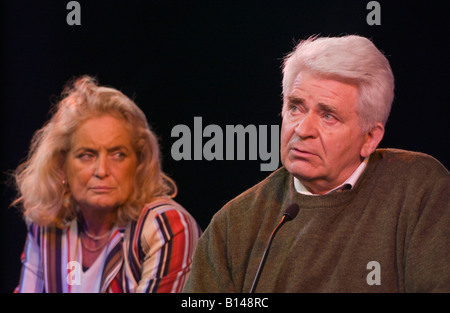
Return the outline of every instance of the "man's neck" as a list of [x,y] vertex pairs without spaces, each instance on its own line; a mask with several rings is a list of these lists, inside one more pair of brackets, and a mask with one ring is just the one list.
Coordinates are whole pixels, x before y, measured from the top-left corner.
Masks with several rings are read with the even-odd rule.
[[305,184],[299,179],[294,177],[294,184],[296,191],[302,194],[307,195],[317,195],[315,196],[324,195],[338,190],[347,189],[352,189],[355,185],[359,178],[361,176],[367,165],[369,157],[364,159],[364,160],[348,178],[342,183],[330,188],[308,188],[307,185],[309,184]]

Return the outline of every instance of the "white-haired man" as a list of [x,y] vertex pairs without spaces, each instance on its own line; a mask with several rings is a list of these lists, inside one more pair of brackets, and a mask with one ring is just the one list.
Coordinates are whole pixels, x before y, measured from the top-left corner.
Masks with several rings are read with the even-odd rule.
[[283,166],[261,182],[229,202],[216,214],[199,242],[194,258],[193,268],[184,292],[247,292],[251,290],[258,267],[270,236],[288,206],[295,202],[300,208],[297,217],[279,230],[273,242],[256,287],[255,292],[411,292],[450,291],[450,209],[449,198],[450,176],[446,168],[435,159],[425,154],[391,149],[376,149],[383,137],[394,94],[394,81],[389,62],[370,40],[357,35],[332,38],[311,38],[301,42],[285,60],[283,72],[283,97],[281,141],[281,158]]

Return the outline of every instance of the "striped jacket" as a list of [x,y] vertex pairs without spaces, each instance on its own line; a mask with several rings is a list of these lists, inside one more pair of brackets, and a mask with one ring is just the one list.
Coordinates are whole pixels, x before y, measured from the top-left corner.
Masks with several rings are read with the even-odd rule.
[[[106,257],[101,278],[99,292],[180,292],[184,285],[190,272],[193,255],[201,230],[191,215],[183,208],[170,198],[159,198],[148,205],[142,212],[138,220],[123,228],[116,228],[106,247]],[[77,260],[77,254],[80,225],[75,219],[67,228],[63,229],[51,226],[38,226],[33,223],[29,225],[29,230],[22,258],[23,263],[19,285],[14,292],[71,292],[73,268],[71,264]]]

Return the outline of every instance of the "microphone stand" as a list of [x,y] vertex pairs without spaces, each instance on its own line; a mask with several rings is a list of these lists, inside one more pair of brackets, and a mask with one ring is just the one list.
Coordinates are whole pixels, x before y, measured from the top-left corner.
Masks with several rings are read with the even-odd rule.
[[275,236],[275,235],[284,223],[291,220],[296,217],[297,214],[299,209],[297,204],[291,204],[285,211],[282,218],[276,227],[273,231],[270,237],[262,258],[258,268],[257,273],[254,279],[252,286],[250,290],[250,293],[254,293],[254,291],[256,287],[258,282],[268,254],[270,247]]

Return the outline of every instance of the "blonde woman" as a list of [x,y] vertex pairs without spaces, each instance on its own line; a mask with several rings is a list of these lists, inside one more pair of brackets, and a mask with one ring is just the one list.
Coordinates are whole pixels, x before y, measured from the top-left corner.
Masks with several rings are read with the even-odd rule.
[[162,172],[158,142],[148,125],[144,114],[133,101],[116,89],[100,86],[90,76],[82,76],[66,87],[52,117],[44,127],[37,131],[32,141],[28,158],[16,171],[15,175],[18,191],[18,197],[13,204],[23,208],[23,214],[28,226],[28,234],[22,259],[23,265],[17,292],[180,292],[190,271],[193,252],[201,232],[194,218],[173,199],[177,192],[176,183]]

